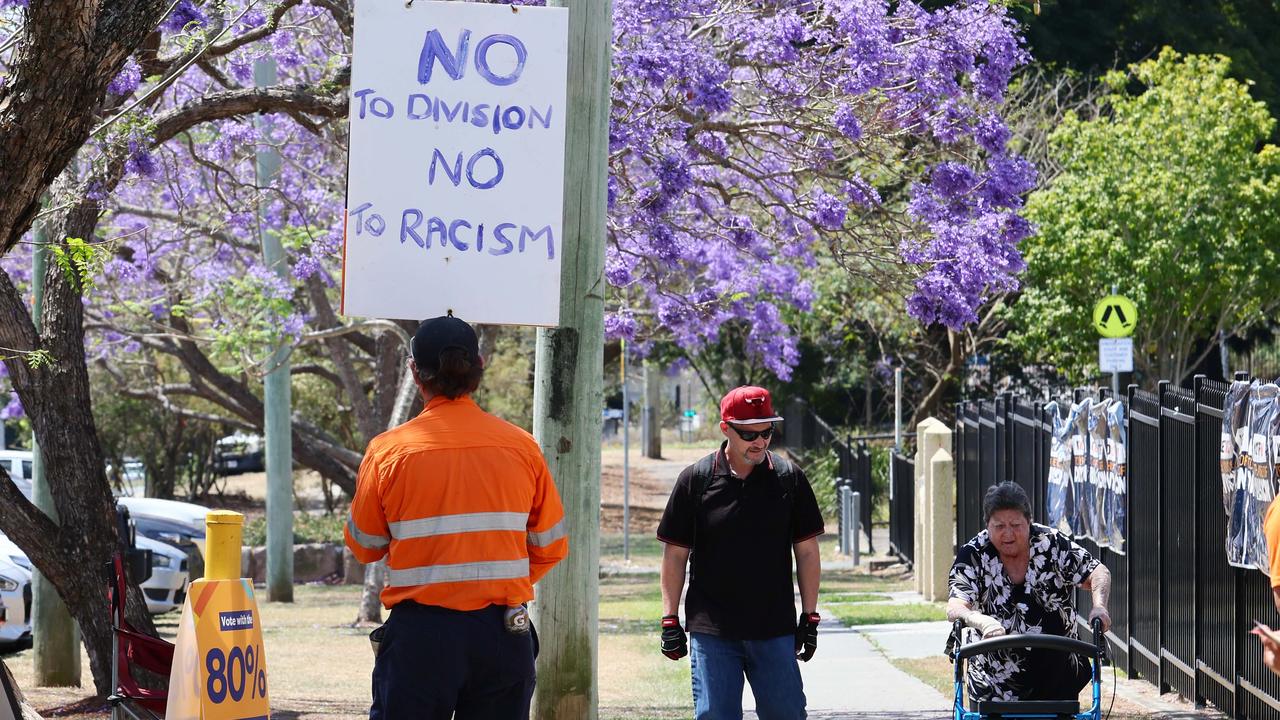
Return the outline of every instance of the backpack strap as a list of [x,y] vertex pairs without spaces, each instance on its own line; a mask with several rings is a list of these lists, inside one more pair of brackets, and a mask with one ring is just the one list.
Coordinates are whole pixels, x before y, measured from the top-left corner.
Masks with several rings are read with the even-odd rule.
[[789,503],[796,485],[796,480],[794,471],[795,467],[791,461],[771,451],[770,450],[769,454],[773,467],[779,479]]
[[[690,490],[695,512],[695,533],[697,514],[701,506],[702,498],[710,483],[714,469],[715,460],[720,451],[703,458],[697,463],[690,485]],[[795,466],[791,461],[769,450],[768,456],[781,484],[789,510],[792,504],[796,483]]]
[[702,498],[708,487],[714,470],[715,460],[720,451],[715,452],[701,459],[695,466],[694,472],[690,482],[690,491],[695,513],[695,524],[697,514],[701,506]]

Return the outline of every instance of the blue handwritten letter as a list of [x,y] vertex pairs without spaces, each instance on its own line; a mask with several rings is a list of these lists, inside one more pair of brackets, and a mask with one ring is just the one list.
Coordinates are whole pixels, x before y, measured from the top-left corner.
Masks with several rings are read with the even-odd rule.
[[435,62],[438,59],[445,72],[455,81],[463,78],[468,51],[470,30],[465,28],[460,34],[456,51],[451,51],[446,45],[438,30],[433,28],[427,35],[419,58],[418,79],[419,83],[424,85],[430,82]]

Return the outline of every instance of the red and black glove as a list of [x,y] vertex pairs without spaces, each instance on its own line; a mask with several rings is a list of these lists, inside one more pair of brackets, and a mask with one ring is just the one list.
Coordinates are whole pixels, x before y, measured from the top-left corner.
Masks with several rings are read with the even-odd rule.
[[814,612],[802,615],[798,623],[795,634],[795,649],[797,658],[802,661],[809,661],[817,650],[817,633],[820,617],[819,613]]
[[663,617],[661,621],[662,632],[661,637],[661,653],[672,660],[679,660],[688,654],[687,636],[679,622],[678,615],[669,615]]

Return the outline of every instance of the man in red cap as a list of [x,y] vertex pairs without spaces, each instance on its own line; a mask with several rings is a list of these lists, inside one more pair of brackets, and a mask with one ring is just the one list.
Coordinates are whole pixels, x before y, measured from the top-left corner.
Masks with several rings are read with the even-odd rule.
[[[730,391],[721,401],[721,430],[726,439],[717,451],[684,470],[676,482],[656,534],[664,546],[661,580],[663,608],[661,651],[674,661],[690,654],[695,718],[741,720],[743,681],[751,684],[760,720],[787,720],[805,718],[805,699],[797,660],[809,661],[816,649],[819,617],[816,611],[820,566],[817,538],[823,531],[823,519],[808,480],[798,466],[767,449],[778,421],[768,390],[747,385]],[[693,564],[684,606],[689,639],[679,621],[678,606],[691,556]],[[800,614],[797,622],[792,557],[800,596]]]

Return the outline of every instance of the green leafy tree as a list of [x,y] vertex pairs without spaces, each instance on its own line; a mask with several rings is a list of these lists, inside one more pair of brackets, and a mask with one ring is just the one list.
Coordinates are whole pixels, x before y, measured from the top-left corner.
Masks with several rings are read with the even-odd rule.
[[1090,120],[1070,112],[1051,136],[1052,180],[1028,199],[1027,214],[1039,227],[1039,234],[1022,243],[1028,265],[1023,294],[1011,311],[1015,329],[1009,340],[1028,357],[1056,366],[1076,382],[1096,374],[1097,332],[1091,327],[1091,307],[1114,285],[1136,302],[1140,316],[1135,336],[1135,369],[1148,377],[1181,381],[1213,347],[1207,340],[1234,337],[1265,320],[1280,299],[1280,274],[1275,273],[1280,191],[1280,149],[1262,143],[1275,125],[1264,104],[1250,98],[1248,86],[1229,77],[1229,61],[1221,56],[1182,56],[1167,47],[1155,58],[1105,75],[1102,114]]
[[1160,0],[1126,0],[1122,2],[1098,2],[1091,0],[1041,0],[1035,4],[1023,1],[1012,6],[1024,23],[1028,46],[1037,61],[1055,68],[1068,68],[1087,73],[1099,73],[1153,56],[1165,44],[1185,53],[1222,54],[1232,58],[1231,76],[1237,79],[1247,78],[1255,82],[1253,96],[1267,103],[1273,113],[1280,112],[1280,44],[1274,41],[1280,33],[1280,7],[1272,0],[1204,0],[1195,3]]

